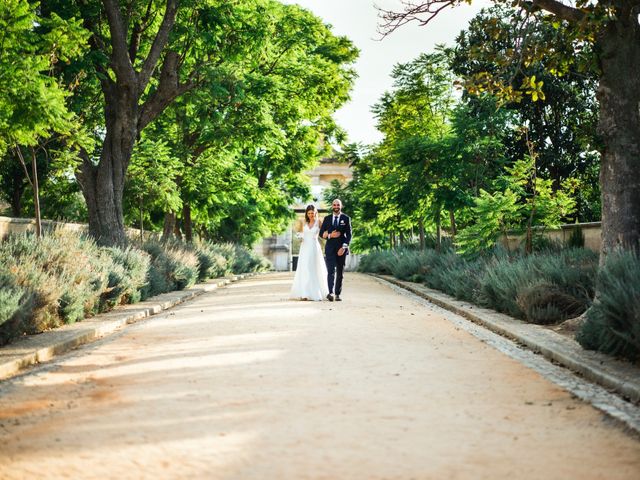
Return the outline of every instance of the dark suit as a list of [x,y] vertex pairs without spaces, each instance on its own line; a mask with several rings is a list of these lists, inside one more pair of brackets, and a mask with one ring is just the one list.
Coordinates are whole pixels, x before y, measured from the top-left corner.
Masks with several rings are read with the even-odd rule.
[[[335,227],[333,220],[334,216],[333,213],[324,218],[319,234],[321,238],[325,232],[331,233],[336,230],[342,234],[336,238],[327,238],[325,248],[325,259],[328,272],[328,284],[329,292],[337,295],[341,295],[344,268],[349,245],[352,234],[350,218],[342,212],[338,218]],[[341,256],[338,255],[338,250],[344,246],[346,244],[345,253]]]

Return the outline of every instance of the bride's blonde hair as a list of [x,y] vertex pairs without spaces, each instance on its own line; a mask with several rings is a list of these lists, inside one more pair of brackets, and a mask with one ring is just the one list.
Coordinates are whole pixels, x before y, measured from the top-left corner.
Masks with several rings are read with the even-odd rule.
[[309,224],[309,221],[308,212],[313,210],[316,215],[316,220],[317,218],[317,211],[314,205],[310,204],[306,207],[305,212],[305,223]]

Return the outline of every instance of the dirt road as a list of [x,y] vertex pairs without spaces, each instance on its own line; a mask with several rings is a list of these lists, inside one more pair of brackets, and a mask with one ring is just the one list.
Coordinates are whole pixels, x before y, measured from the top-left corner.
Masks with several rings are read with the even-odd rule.
[[443,317],[369,277],[348,274],[342,303],[287,301],[291,275],[273,274],[237,283],[138,324],[14,380],[0,384],[0,479],[64,478],[83,479],[171,478],[208,479],[545,479],[640,479],[640,442],[595,410],[524,366],[482,342]]

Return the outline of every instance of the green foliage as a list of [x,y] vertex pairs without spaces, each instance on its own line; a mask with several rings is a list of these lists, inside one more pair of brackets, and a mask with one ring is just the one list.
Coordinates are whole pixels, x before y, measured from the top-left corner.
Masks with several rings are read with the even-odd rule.
[[395,256],[393,252],[388,250],[376,250],[362,257],[358,265],[358,271],[387,275],[392,275],[392,267],[395,261]]
[[566,242],[566,246],[570,248],[584,248],[585,242],[585,237],[581,227],[577,227],[572,229],[571,234]]
[[[330,115],[347,100],[354,73],[350,67],[358,52],[347,38],[335,36],[319,18],[296,5],[286,5],[270,0],[254,0],[239,3],[215,2],[217,8],[210,19],[218,37],[203,39],[203,50],[209,43],[218,45],[219,62],[202,74],[202,86],[181,96],[143,133],[142,138],[149,146],[146,164],[152,162],[161,168],[150,174],[142,164],[142,171],[131,173],[126,197],[127,219],[158,227],[164,213],[170,211],[184,217],[181,206],[189,209],[192,228],[210,240],[252,245],[260,238],[285,229],[292,219],[291,205],[295,199],[310,197],[308,179],[301,173],[312,167],[327,149],[321,146],[340,133]],[[149,197],[165,185],[175,201],[154,202],[140,196]],[[141,154],[136,152],[131,167],[135,169]],[[178,163],[164,161],[165,153]],[[170,162],[171,171],[160,171]],[[164,148],[155,148],[159,141]]]
[[[219,246],[209,243],[196,246],[179,242],[162,243],[149,241],[143,246],[149,253],[132,246],[125,249],[98,247],[94,241],[73,231],[54,230],[38,240],[33,234],[10,235],[0,243],[0,344],[4,344],[21,335],[35,333],[77,321],[95,313],[108,311],[118,305],[135,302],[144,297],[191,286],[203,271],[200,280],[231,273],[230,266],[238,273],[259,271],[270,267],[267,262],[243,247],[229,244]],[[199,259],[203,257],[196,252],[207,251],[207,268],[201,267]]]
[[64,87],[49,73],[57,61],[66,61],[82,52],[86,45],[88,34],[77,20],[64,20],[54,14],[49,19],[37,16],[37,4],[24,0],[5,0],[0,5],[0,30],[2,34],[2,47],[0,51],[0,155],[4,154],[7,148],[19,145],[35,145],[40,137],[46,137],[54,131],[69,136],[77,129],[74,117],[67,109],[65,102],[66,93]]
[[598,276],[598,295],[593,304],[586,314],[586,321],[578,332],[576,338],[584,348],[598,351],[626,358],[633,361],[640,359],[640,285],[638,281],[640,277],[640,259],[635,252],[615,252],[608,254],[604,265],[600,270]]
[[149,255],[138,249],[131,247],[123,249],[112,247],[105,247],[101,250],[106,253],[111,259],[108,272],[108,282],[101,296],[101,311],[109,310],[118,304],[133,303],[139,301],[148,282],[148,275],[151,259]]
[[482,305],[534,323],[552,323],[579,315],[587,309],[593,296],[597,263],[597,255],[592,252],[584,250],[568,250],[560,253],[541,253],[490,263],[482,278],[477,300]]
[[521,207],[518,203],[518,197],[513,191],[507,189],[503,192],[498,191],[492,194],[484,190],[480,190],[480,196],[475,199],[475,204],[473,209],[474,223],[465,228],[457,237],[457,243],[458,251],[462,254],[471,254],[490,248],[494,245],[501,234],[506,235],[508,231],[516,226],[521,218]]
[[163,242],[155,240],[148,240],[139,247],[150,255],[151,259],[148,277],[149,282],[143,293],[144,298],[175,290],[182,290],[190,287],[198,280],[199,270],[199,263],[198,258],[191,248],[179,241]]
[[4,266],[0,272],[0,326],[14,317],[20,309],[25,292],[21,287],[17,286],[16,280]]
[[157,210],[162,212],[169,211],[178,211],[182,206],[182,201],[180,197],[176,182],[181,166],[180,160],[174,156],[165,139],[159,139],[155,140],[144,135],[142,139],[135,147],[127,173],[127,180],[125,204],[128,208],[127,219],[132,223],[141,218],[149,220],[148,216],[150,211]]
[[493,247],[500,235],[507,236],[509,230],[540,227],[547,228],[558,228],[564,219],[575,211],[576,201],[573,195],[578,183],[573,179],[568,179],[562,182],[562,188],[554,190],[552,180],[538,177],[536,173],[535,157],[529,155],[522,160],[518,160],[510,167],[505,167],[505,174],[498,177],[494,183],[495,193],[490,193],[481,189],[472,209],[473,223],[465,228],[457,238],[458,251],[463,254],[472,254]]
[[437,289],[463,300],[470,301],[534,323],[546,324],[558,322],[581,314],[589,307],[594,292],[597,255],[590,251],[576,249],[559,252],[539,253],[527,256],[509,255],[497,250],[470,259],[450,251],[438,252],[432,249],[422,250],[399,249],[394,251],[377,251],[364,256],[359,265],[359,271],[386,274],[391,274],[400,279],[423,283],[432,288]]

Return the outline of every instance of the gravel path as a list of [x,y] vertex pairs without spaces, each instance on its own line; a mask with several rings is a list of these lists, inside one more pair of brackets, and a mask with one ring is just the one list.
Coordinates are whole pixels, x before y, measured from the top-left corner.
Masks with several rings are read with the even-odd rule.
[[640,479],[640,441],[599,412],[525,366],[487,345],[442,316],[371,278],[348,273],[341,303],[287,301],[292,275],[273,274],[239,282],[130,327],[121,332],[0,385],[0,479],[60,478],[283,479],[521,479]]

